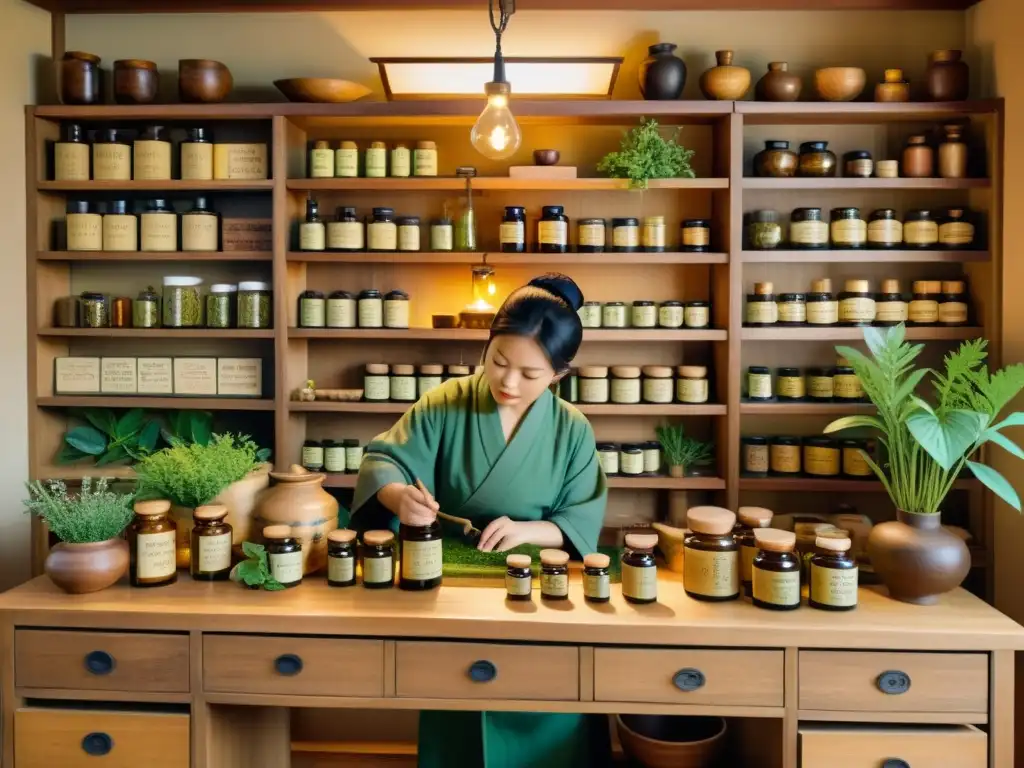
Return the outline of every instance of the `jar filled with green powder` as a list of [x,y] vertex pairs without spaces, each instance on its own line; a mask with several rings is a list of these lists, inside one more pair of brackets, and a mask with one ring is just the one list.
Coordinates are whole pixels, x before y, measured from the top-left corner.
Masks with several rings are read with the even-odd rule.
[[82,292],[80,299],[80,305],[81,316],[79,326],[86,328],[104,328],[109,326],[109,306],[107,297],[103,294],[92,292]]
[[186,276],[166,276],[163,281],[163,326],[171,328],[188,328],[203,327],[203,305],[201,299],[201,291],[202,279],[198,277]]
[[154,292],[153,287],[151,286],[140,292],[132,305],[132,320],[134,328],[154,328],[160,326],[160,296]]
[[235,328],[235,310],[238,287],[231,284],[212,284],[206,298],[206,323],[208,328]]
[[262,329],[272,327],[272,294],[270,285],[264,282],[254,281],[239,282],[238,289],[238,328]]

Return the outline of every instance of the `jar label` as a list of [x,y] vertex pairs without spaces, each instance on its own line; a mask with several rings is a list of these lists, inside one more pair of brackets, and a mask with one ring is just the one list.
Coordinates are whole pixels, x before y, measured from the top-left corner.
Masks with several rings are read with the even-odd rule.
[[364,378],[364,397],[366,400],[379,401],[385,401],[390,399],[390,378],[386,375],[366,375]]
[[694,404],[707,402],[709,397],[708,379],[694,379],[680,378],[677,383],[677,392],[678,398],[681,402]]
[[642,396],[644,401],[649,403],[666,404],[672,402],[673,394],[672,378],[648,378],[643,379]]
[[325,250],[325,226],[322,222],[300,223],[299,231],[300,249],[306,251]]
[[357,221],[347,221],[345,222],[329,222],[326,226],[326,245],[329,250],[362,250],[365,246],[365,236],[364,225]]
[[177,228],[177,216],[173,213],[167,212],[165,213],[142,213],[141,218],[141,250],[146,251],[178,251]]
[[776,303],[772,301],[761,302],[757,301],[746,303],[746,322],[750,323],[767,324],[773,324],[777,322],[778,316]]
[[512,576],[506,573],[505,580],[506,591],[508,595],[521,596],[530,595],[532,591],[532,577],[520,577]]
[[410,374],[409,376],[395,376],[391,378],[390,385],[390,394],[392,400],[407,402],[412,402],[416,400],[416,378]]
[[428,392],[442,384],[442,376],[428,376],[420,375],[417,380],[417,388],[418,396],[421,397]]
[[838,323],[839,319],[838,301],[822,301],[820,302],[808,302],[806,306],[806,314],[807,322],[812,325],[833,325]]
[[114,180],[123,181],[131,179],[131,149],[128,145],[109,143],[98,143],[93,145],[93,180]]
[[859,399],[864,396],[864,392],[858,377],[850,374],[840,374],[833,377],[833,388],[835,397],[845,399]]
[[793,399],[805,397],[805,379],[801,376],[780,376],[777,381],[777,394],[781,397]]
[[436,149],[423,149],[417,148],[414,153],[414,172],[416,176],[438,176],[438,154]]
[[797,323],[801,323],[806,322],[806,304],[803,302],[781,302],[777,304],[778,312],[778,318],[780,322]]
[[940,243],[947,246],[960,245],[968,245],[974,242],[975,229],[974,225],[968,222],[958,221],[953,221],[939,225],[938,234]]
[[321,298],[300,298],[300,326],[309,328],[324,327],[325,323],[325,300]]
[[403,579],[410,580],[427,580],[442,577],[442,540],[439,538],[431,541],[417,541],[403,540],[401,554],[401,574]]
[[393,251],[397,250],[397,226],[392,222],[372,222],[367,225],[367,230],[368,246],[370,250],[379,251]]
[[600,247],[604,248],[606,241],[606,227],[602,224],[580,224],[578,228],[578,246]]
[[815,399],[831,399],[834,393],[832,376],[807,376],[808,394]]
[[288,584],[301,581],[303,574],[303,559],[302,550],[278,554],[270,553],[269,558],[270,569],[272,577],[282,584]]
[[[133,327],[140,328],[149,328],[156,327],[158,320],[158,307],[157,302],[153,301],[134,300],[132,305],[133,317]],[[140,376],[140,387],[139,392],[142,393],[141,382],[141,374]]]
[[134,179],[139,180],[169,180],[171,176],[171,142],[159,140],[135,140],[134,145]]
[[301,459],[303,467],[308,468],[319,468],[323,466],[324,460],[324,449],[320,446],[302,446]]
[[658,312],[658,322],[659,326],[667,328],[680,328],[684,322],[684,309],[680,306],[671,305],[669,306],[660,306]]
[[609,383],[607,378],[601,378],[597,379],[580,377],[579,382],[579,396],[582,403],[607,403],[609,399]]
[[351,446],[345,448],[345,456],[346,470],[349,472],[358,472],[364,454],[364,450],[363,446]]
[[499,229],[499,238],[500,244],[524,244],[525,240],[525,232],[524,223],[519,220],[514,222],[501,222]]
[[903,238],[903,223],[894,219],[878,219],[871,221],[868,225],[867,234],[869,242],[875,244],[895,245],[901,243]]
[[849,176],[867,178],[871,176],[873,169],[873,161],[869,158],[859,158],[861,159],[849,160],[846,164],[846,175]]
[[326,304],[326,326],[332,328],[352,328],[356,327],[356,314],[355,309],[356,301],[353,299],[327,299]]
[[449,225],[432,225],[430,232],[431,251],[449,251],[453,250],[453,227]]
[[568,595],[568,574],[548,574],[541,572],[541,590],[543,595],[559,597]]
[[100,214],[87,213],[85,214],[69,214],[66,218],[67,242],[67,250],[72,251],[102,250],[102,218]]
[[231,532],[213,536],[197,536],[198,544],[198,571],[205,574],[218,572],[230,569],[231,565],[231,556],[232,536]]
[[688,247],[707,247],[710,243],[710,229],[705,227],[682,227],[682,245]]
[[783,445],[772,445],[770,448],[770,467],[772,471],[790,474],[801,472],[801,455],[799,446]]
[[181,145],[181,179],[186,180],[213,180],[213,144],[209,142],[185,142]]
[[893,322],[897,323],[906,321],[908,318],[908,307],[907,302],[901,301],[880,301],[876,303],[875,322]]
[[795,245],[824,245],[828,243],[829,235],[829,227],[825,222],[812,220],[791,223],[790,228],[790,242]]
[[852,298],[844,298],[839,303],[839,319],[843,322],[872,322],[875,318],[875,302],[873,298],[857,297]]
[[872,470],[860,448],[855,448],[851,446],[842,448],[842,454],[843,474],[850,476],[864,477],[868,477],[873,474]]
[[338,446],[332,446],[324,449],[324,469],[329,472],[344,472],[346,468],[346,457],[344,447]]
[[617,328],[624,328],[626,324],[625,306],[614,305],[616,306],[603,305],[602,310],[602,325],[606,327]]
[[751,473],[766,473],[769,467],[768,456],[768,447],[761,445],[746,445],[744,448],[744,471]]
[[833,243],[844,245],[860,245],[866,243],[867,231],[867,226],[865,221],[858,219],[836,219],[831,222],[831,236]]
[[634,225],[618,226],[613,227],[613,246],[619,248],[639,247],[639,227]]
[[383,319],[383,300],[375,298],[358,300],[357,311],[359,327],[370,328],[378,328],[382,327]]
[[939,308],[938,301],[929,299],[922,300],[915,299],[910,302],[908,312],[908,318],[911,322],[924,323],[934,323],[938,321]]
[[770,374],[754,373],[748,374],[748,398],[768,399],[772,397],[772,393],[771,378]]
[[632,324],[634,327],[647,328],[652,328],[656,326],[657,314],[657,310],[655,306],[651,305],[638,305],[634,304],[632,307]]
[[188,214],[182,216],[182,251],[216,251],[218,246],[218,235],[219,229],[217,216],[212,214]]
[[581,319],[581,323],[584,328],[601,328],[602,312],[600,306],[589,305],[585,305],[580,308],[578,313]]
[[391,177],[406,177],[410,176],[411,170],[411,154],[409,149],[405,147],[397,146],[391,150]]
[[348,583],[354,581],[355,577],[355,556],[346,557],[328,556],[328,578],[329,582]]
[[931,221],[910,221],[904,223],[903,231],[904,235],[904,242],[908,244],[919,245],[937,244],[939,235],[937,222]]
[[689,547],[684,547],[683,563],[684,567],[683,579],[685,591],[708,597],[731,597],[739,594],[739,555],[738,551],[720,552],[699,550]]
[[621,566],[622,596],[640,600],[652,600],[657,598],[657,568],[653,566],[634,566],[624,562]]
[[644,448],[643,453],[643,468],[645,473],[650,474],[657,474],[661,469],[661,451],[657,448]]
[[339,149],[335,150],[334,159],[334,177],[353,178],[358,176],[358,149],[353,148]]
[[402,251],[420,251],[420,230],[418,225],[404,225],[398,228],[398,249]]
[[756,546],[741,545],[740,552],[740,578],[743,583],[749,583],[752,578],[752,567],[753,561],[759,551]]
[[567,245],[567,223],[564,221],[542,221],[538,223],[539,244],[546,245],[544,244],[563,246]]
[[619,453],[619,467],[621,474],[628,475],[639,475],[643,473],[644,463],[642,453],[628,453],[621,451]]
[[393,559],[391,555],[384,557],[364,557],[363,562],[363,577],[364,583],[377,584],[392,582],[394,577],[394,570]]
[[643,228],[643,236],[642,234],[643,245],[647,248],[664,248],[666,244],[665,227],[664,223],[656,224],[645,224]]
[[938,322],[946,324],[959,324],[966,323],[968,319],[968,307],[966,303],[953,301],[945,301],[938,305]]
[[73,142],[60,142],[55,144],[54,155],[54,178],[58,181],[89,181],[89,145],[85,143]]
[[368,177],[375,177],[380,178],[386,176],[386,169],[387,151],[383,148],[367,148],[365,155],[365,175]]
[[812,446],[806,446],[804,452],[804,471],[808,474],[818,476],[834,476],[839,474],[840,466],[840,451],[835,448]]
[[687,306],[684,311],[684,321],[686,326],[690,328],[704,328],[708,326],[710,322],[709,313],[709,308],[701,306]]
[[384,326],[388,328],[404,329],[409,327],[410,319],[410,309],[408,300],[386,300],[384,303]]
[[798,605],[801,601],[800,588],[800,571],[778,572],[769,571],[754,567],[752,571],[752,594],[754,599],[771,605],[786,606]]
[[126,215],[108,214],[103,217],[103,250],[124,252],[138,250],[138,219],[133,215]]
[[811,562],[810,569],[810,597],[814,602],[834,607],[850,607],[857,605],[858,569],[836,569],[823,567]]
[[142,533],[138,534],[136,546],[137,566],[137,577],[141,579],[148,579],[168,577],[175,573],[177,565],[176,556],[176,544],[177,536],[175,531],[146,534]]
[[585,573],[583,578],[584,586],[584,596],[591,599],[608,599],[610,596],[610,578],[608,574],[592,575]]
[[640,379],[627,379],[613,378],[611,381],[611,401],[615,403],[624,404],[635,404],[640,402],[641,392],[641,383]]

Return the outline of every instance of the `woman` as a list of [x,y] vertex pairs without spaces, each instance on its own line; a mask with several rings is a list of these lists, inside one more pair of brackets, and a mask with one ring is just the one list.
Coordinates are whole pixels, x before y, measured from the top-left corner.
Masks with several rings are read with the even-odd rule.
[[[566,276],[550,275],[535,279],[509,296],[493,320],[482,373],[449,381],[424,395],[391,429],[371,442],[360,467],[353,505],[352,526],[360,530],[432,523],[438,510],[469,519],[482,531],[478,546],[483,551],[503,551],[525,544],[564,549],[578,557],[595,551],[605,511],[607,484],[596,457],[595,437],[588,421],[573,407],[551,393],[551,385],[565,376],[583,338],[578,311],[584,301],[578,286]],[[599,765],[606,747],[606,719],[567,714],[464,712],[423,712],[420,721],[419,766],[434,768],[564,768]],[[428,494],[416,487],[421,480]]]

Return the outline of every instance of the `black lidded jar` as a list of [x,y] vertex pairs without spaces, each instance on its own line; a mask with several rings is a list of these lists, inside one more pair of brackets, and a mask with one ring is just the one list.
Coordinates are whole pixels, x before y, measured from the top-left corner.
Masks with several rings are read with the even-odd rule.
[[809,207],[794,209],[791,214],[789,232],[789,244],[794,249],[827,249],[829,245],[829,225],[824,220],[821,208]]
[[902,247],[903,235],[903,223],[898,219],[896,210],[891,208],[876,209],[871,213],[867,228],[868,246],[873,249],[897,249]]
[[611,219],[612,229],[612,252],[623,253],[631,253],[640,251],[640,239],[639,222],[637,218],[629,217]]
[[937,249],[939,238],[939,228],[937,223],[933,218],[930,211],[925,209],[908,210],[904,215],[903,230],[903,247],[907,249]]
[[867,224],[861,217],[860,210],[855,207],[832,208],[830,215],[830,234],[831,244],[834,249],[858,249],[865,248],[867,244]]
[[526,238],[525,234],[526,222],[525,207],[515,206],[507,206],[505,210],[499,230],[500,251],[506,253],[523,253],[526,249]]
[[564,213],[564,206],[557,206],[543,206],[542,211],[542,216],[538,224],[538,252],[547,253],[568,253],[568,239],[569,219]]
[[440,586],[442,581],[442,534],[440,525],[436,520],[428,525],[420,526],[400,525],[399,530],[401,549],[400,588],[409,591],[426,591]]
[[576,251],[582,253],[595,253],[604,252],[606,247],[606,221],[602,218],[586,218],[577,220],[577,242]]
[[356,532],[349,529],[336,529],[328,532],[328,561],[327,584],[332,587],[347,587],[356,585]]

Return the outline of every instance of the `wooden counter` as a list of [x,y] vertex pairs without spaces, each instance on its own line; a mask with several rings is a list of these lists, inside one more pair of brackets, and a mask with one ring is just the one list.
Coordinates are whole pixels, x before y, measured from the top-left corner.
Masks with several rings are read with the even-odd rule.
[[[1024,649],[1024,628],[962,590],[927,608],[896,602],[871,589],[862,589],[856,612],[832,614],[806,608],[785,614],[756,609],[747,602],[709,605],[688,599],[677,576],[663,574],[654,606],[629,606],[617,592],[608,605],[587,605],[575,583],[565,604],[507,604],[500,589],[445,587],[428,594],[329,588],[320,577],[282,593],[253,592],[229,583],[199,584],[183,576],[175,586],[146,590],[120,586],[92,595],[68,596],[42,577],[0,596],[3,676],[3,768],[73,768],[97,763],[86,751],[111,755],[110,765],[186,768],[189,752],[192,768],[278,768],[289,765],[289,707],[562,711],[612,713],[718,714],[736,721],[766,725],[779,754],[765,757],[770,768],[861,768],[900,758],[917,768],[1006,768],[1013,764],[1013,651]],[[857,746],[847,763],[822,762],[844,739]]]

